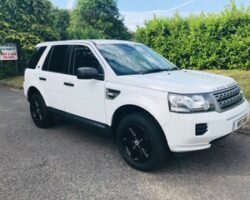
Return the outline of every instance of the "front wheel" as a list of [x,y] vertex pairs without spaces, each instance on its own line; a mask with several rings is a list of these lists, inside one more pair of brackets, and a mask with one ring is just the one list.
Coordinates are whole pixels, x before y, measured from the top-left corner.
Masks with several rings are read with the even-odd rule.
[[54,118],[51,113],[50,114],[43,99],[41,95],[37,93],[37,94],[32,95],[30,102],[30,110],[31,116],[34,122],[38,127],[42,128],[46,128],[52,125],[54,121]]
[[147,171],[155,169],[161,166],[169,155],[170,151],[169,151],[165,137],[162,131],[159,126],[154,119],[150,116],[146,114],[142,113],[135,113],[129,115],[122,119],[122,120],[118,126],[117,133],[117,141],[121,155],[129,165],[136,169],[143,171]]

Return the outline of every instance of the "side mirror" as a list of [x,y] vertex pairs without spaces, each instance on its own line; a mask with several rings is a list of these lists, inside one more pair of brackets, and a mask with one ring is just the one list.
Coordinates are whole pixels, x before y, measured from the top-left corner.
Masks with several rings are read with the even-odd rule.
[[98,73],[97,69],[89,67],[81,67],[77,69],[77,78],[80,79],[98,79]]

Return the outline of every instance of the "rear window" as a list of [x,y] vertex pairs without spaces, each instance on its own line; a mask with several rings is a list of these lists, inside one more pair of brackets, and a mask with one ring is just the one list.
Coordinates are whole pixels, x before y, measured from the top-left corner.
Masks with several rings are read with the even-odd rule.
[[35,49],[31,58],[30,62],[28,66],[28,68],[35,69],[38,63],[46,48],[47,47],[39,47],[35,48]]

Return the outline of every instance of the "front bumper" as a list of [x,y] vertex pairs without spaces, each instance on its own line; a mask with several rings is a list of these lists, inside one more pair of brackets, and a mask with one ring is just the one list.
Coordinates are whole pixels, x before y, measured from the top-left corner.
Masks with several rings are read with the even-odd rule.
[[[190,114],[170,113],[169,119],[167,123],[162,127],[167,139],[170,150],[174,152],[183,152],[199,150],[206,149],[210,147],[212,141],[227,135],[234,131],[234,124],[236,120],[244,116],[249,116],[249,103],[245,100],[243,103],[234,108],[224,112],[220,113],[216,112],[200,113]],[[206,133],[199,136],[195,134],[195,126],[200,123],[206,123],[208,128]]]

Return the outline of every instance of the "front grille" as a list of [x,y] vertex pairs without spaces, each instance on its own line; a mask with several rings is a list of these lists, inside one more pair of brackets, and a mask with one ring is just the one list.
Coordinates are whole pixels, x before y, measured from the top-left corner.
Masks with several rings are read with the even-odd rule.
[[230,108],[238,104],[243,101],[243,95],[239,86],[237,85],[236,85],[227,89],[221,90],[217,92],[213,93],[214,96],[219,106],[222,110]]

